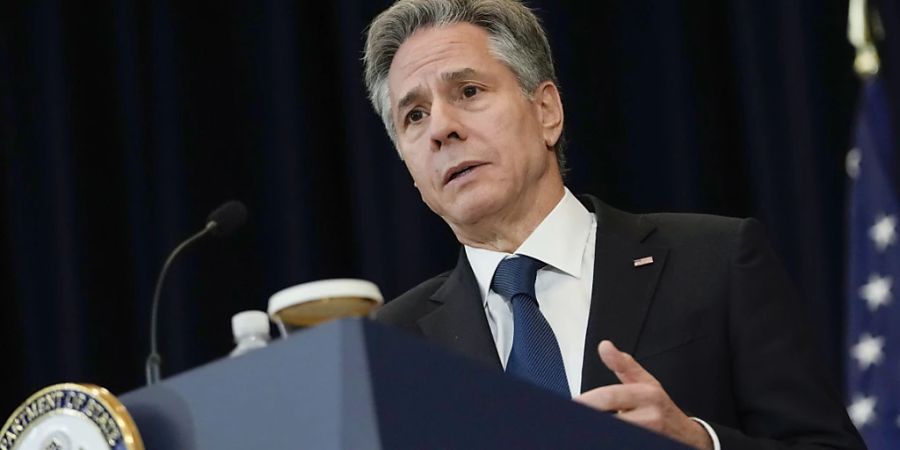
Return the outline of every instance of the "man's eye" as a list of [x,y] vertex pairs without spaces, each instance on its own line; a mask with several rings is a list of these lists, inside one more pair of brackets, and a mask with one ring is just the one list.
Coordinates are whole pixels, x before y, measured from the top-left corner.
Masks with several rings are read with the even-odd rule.
[[424,117],[424,113],[420,110],[411,110],[407,115],[407,122],[412,123],[418,122],[419,121]]
[[463,97],[468,98],[475,96],[478,92],[479,91],[478,87],[469,85],[471,86],[465,86],[462,91]]

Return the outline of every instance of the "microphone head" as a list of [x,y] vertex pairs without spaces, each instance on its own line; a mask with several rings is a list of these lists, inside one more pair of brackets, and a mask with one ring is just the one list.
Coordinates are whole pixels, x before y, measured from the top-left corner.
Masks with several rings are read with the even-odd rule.
[[212,234],[219,237],[224,237],[230,235],[242,226],[246,221],[248,212],[246,207],[242,202],[232,200],[221,205],[208,216],[207,223],[215,223]]

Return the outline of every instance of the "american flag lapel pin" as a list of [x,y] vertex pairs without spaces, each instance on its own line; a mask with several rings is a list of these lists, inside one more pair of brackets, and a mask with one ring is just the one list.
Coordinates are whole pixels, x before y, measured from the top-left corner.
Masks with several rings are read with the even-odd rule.
[[654,261],[652,256],[648,256],[642,258],[636,259],[633,261],[634,265],[634,267],[639,267],[652,264]]

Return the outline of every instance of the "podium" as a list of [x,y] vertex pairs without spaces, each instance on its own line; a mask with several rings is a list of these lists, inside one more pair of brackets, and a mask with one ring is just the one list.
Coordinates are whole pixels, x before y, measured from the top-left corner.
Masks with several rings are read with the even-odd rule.
[[421,338],[365,320],[347,319],[309,329],[237,358],[220,360],[120,396],[139,428],[147,449],[175,450],[214,449],[456,449],[499,448],[683,449],[687,447],[550,393],[453,354]]

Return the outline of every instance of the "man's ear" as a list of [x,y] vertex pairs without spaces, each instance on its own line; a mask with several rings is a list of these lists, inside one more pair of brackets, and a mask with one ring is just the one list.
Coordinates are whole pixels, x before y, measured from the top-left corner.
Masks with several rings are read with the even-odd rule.
[[537,112],[537,117],[542,127],[542,133],[545,144],[548,148],[554,146],[560,138],[563,128],[564,116],[562,104],[559,91],[556,85],[551,81],[544,81],[534,91],[533,99]]

